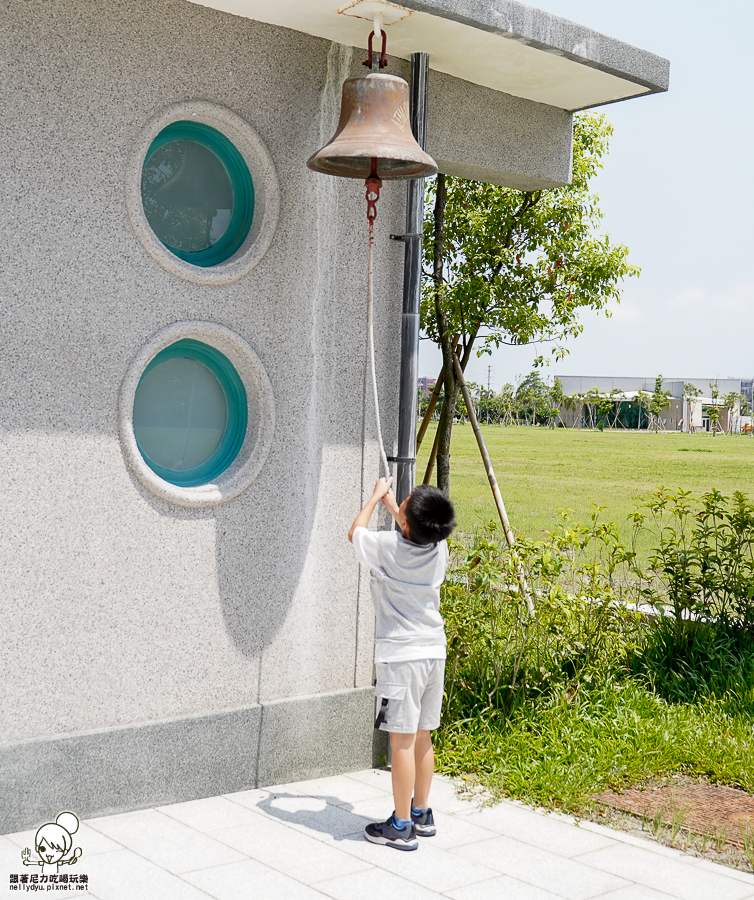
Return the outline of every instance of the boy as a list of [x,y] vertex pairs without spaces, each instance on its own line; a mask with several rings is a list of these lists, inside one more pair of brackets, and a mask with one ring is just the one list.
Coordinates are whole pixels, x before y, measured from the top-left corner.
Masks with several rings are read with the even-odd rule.
[[[375,646],[376,696],[380,705],[376,724],[390,733],[394,813],[386,822],[366,825],[365,836],[370,841],[402,850],[415,850],[418,846],[417,836],[433,836],[436,830],[428,799],[434,765],[431,731],[439,727],[443,696],[446,647],[444,625],[440,612],[440,590],[448,564],[447,538],[455,526],[453,505],[439,489],[419,485],[399,508],[390,487],[392,479],[378,479],[372,496],[356,518],[348,534],[358,558],[371,572],[371,593],[376,612]],[[402,531],[371,532],[366,529],[373,511],[381,500]]]

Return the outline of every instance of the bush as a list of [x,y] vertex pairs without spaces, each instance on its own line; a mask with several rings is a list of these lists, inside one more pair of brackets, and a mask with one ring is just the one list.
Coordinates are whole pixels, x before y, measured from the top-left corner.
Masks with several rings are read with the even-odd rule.
[[[694,501],[687,491],[672,492],[661,486],[647,505],[654,518],[656,545],[650,558],[650,566],[663,588],[653,598],[655,602],[670,606],[677,622],[688,615],[734,623],[754,633],[754,507],[740,491],[728,498],[714,490],[704,494],[700,501]],[[636,514],[634,518],[637,526],[645,525],[643,514]]]
[[[754,508],[740,492],[729,499],[712,490],[696,502],[688,493],[660,487],[647,504],[633,514],[634,536],[629,546],[622,543],[614,525],[601,520],[602,509],[594,508],[590,523],[573,523],[563,510],[559,527],[537,542],[518,540],[515,549],[535,598],[535,617],[529,615],[518,585],[515,557],[493,525],[466,544],[455,544],[442,599],[448,642],[444,723],[438,742],[438,759],[446,773],[475,772],[495,792],[575,808],[602,785],[683,769],[754,787],[754,601]],[[654,546],[647,569],[639,568],[634,547],[638,529],[650,529]]]
[[660,696],[672,702],[691,703],[703,697],[735,699],[746,707],[754,710],[754,646],[749,631],[737,625],[721,622],[676,621],[668,618],[662,618],[646,629],[643,644],[634,655],[633,668],[635,675],[644,676],[649,687]]
[[639,636],[640,614],[615,599],[621,594],[617,567],[627,568],[632,556],[621,544],[614,527],[600,522],[596,510],[590,526],[571,526],[564,514],[562,527],[543,542],[519,542],[516,549],[536,598],[536,616],[530,618],[517,581],[515,558],[493,527],[475,538],[469,547],[454,546],[454,562],[443,590],[443,611],[448,639],[448,657],[446,681],[446,707],[450,718],[473,715],[485,709],[510,712],[522,699],[547,695],[562,687],[573,692],[580,685],[621,669],[626,670]]

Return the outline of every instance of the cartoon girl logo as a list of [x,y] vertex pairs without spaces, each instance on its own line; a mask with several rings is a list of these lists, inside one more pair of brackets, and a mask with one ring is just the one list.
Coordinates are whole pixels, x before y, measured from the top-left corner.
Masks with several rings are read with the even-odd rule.
[[55,823],[49,823],[42,826],[37,832],[35,838],[35,845],[40,861],[30,860],[31,852],[29,848],[25,848],[22,853],[22,859],[25,866],[37,865],[42,866],[42,873],[48,875],[57,873],[60,865],[74,865],[83,853],[80,847],[72,850],[73,844],[72,835],[78,830],[79,821],[76,815],[70,812],[62,812],[57,818]]

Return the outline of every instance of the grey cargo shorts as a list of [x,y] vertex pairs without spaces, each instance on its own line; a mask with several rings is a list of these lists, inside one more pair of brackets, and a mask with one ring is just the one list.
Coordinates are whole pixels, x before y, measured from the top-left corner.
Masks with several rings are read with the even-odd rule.
[[375,726],[387,732],[412,734],[419,730],[433,730],[439,728],[444,691],[445,659],[418,659],[399,662],[375,663],[376,677],[375,694],[377,706],[377,719]]

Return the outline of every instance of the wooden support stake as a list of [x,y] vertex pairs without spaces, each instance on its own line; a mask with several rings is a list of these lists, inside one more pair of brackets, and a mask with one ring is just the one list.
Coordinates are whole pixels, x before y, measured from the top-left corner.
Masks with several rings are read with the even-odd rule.
[[[443,372],[442,369],[436,381],[427,410],[424,416],[417,436],[416,451],[418,452],[430,422],[433,413],[439,398],[439,395],[443,387]],[[455,335],[452,346],[454,354],[460,339],[460,335]]]
[[423,419],[417,436],[416,451],[418,452],[429,425],[431,418],[436,406],[442,387],[442,372],[437,380],[431,396],[428,407]]
[[457,355],[454,352],[454,365],[456,374],[484,464],[507,542],[514,559],[518,581],[530,615],[534,616],[534,608],[529,589],[520,559],[514,548],[514,540],[504,504],[489,456],[479,426],[473,404],[466,385]]
[[436,432],[431,453],[429,459],[423,482],[424,485],[430,484],[438,452],[440,433],[438,422],[438,428]]

